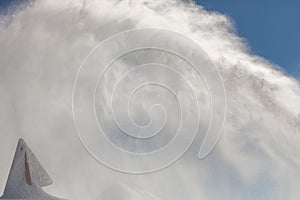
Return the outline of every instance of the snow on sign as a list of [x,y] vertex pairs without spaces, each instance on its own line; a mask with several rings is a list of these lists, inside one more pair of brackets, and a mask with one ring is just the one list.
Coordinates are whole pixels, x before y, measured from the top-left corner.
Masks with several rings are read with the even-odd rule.
[[8,179],[5,187],[4,194],[0,199],[25,199],[30,200],[28,199],[51,200],[59,200],[59,198],[54,197],[50,195],[43,191],[42,187],[52,184],[52,181],[48,174],[44,169],[36,157],[32,152],[23,139],[20,139],[17,146],[12,165],[10,171]]

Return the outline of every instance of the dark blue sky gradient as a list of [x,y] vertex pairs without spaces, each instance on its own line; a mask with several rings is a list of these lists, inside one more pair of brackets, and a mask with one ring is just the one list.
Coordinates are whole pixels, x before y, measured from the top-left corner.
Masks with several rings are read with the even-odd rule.
[[28,2],[31,0],[0,0],[0,10],[1,14],[7,14],[7,13],[10,9],[14,9],[15,8],[19,5],[26,2]]
[[274,63],[279,65],[289,74],[300,79],[300,1],[296,0],[196,0],[198,4],[203,6],[208,10],[218,11],[219,12],[227,15],[234,21],[236,29],[239,35],[247,40],[252,50],[252,52],[265,58]]

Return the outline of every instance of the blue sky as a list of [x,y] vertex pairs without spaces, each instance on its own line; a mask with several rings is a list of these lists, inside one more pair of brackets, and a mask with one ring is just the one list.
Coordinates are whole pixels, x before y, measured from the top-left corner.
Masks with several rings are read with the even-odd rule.
[[300,1],[294,0],[281,1],[277,0],[248,0],[250,1],[242,0],[197,0],[196,2],[204,7],[208,10],[218,11],[219,12],[227,15],[234,21],[237,33],[248,41],[249,45],[254,53],[263,57],[276,64],[281,66],[288,74],[300,79]]
[[[300,79],[300,1],[294,0],[247,0],[196,0],[197,3],[203,6],[208,10],[218,11],[219,12],[227,15],[234,21],[237,33],[248,41],[249,45],[254,53],[261,56],[282,67],[286,73]],[[5,12],[7,7],[13,2],[23,2],[27,0],[0,0],[0,10]]]

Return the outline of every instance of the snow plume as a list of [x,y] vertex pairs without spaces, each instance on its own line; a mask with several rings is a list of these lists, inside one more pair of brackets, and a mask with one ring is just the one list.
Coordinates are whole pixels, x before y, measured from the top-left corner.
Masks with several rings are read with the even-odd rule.
[[[244,40],[237,36],[230,20],[226,16],[213,12],[209,12],[191,2],[175,0],[124,0],[120,1],[112,0],[61,1],[45,0],[32,1],[13,13],[1,17],[0,42],[0,133],[0,188],[3,190],[18,137],[24,138],[48,171],[54,181],[54,185],[48,187],[46,191],[70,199],[92,199],[120,197],[120,199],[217,199],[273,199],[295,200],[300,198],[300,144],[300,86],[298,81],[287,76],[277,67],[261,57],[251,54]],[[96,162],[82,146],[75,129],[72,116],[72,98],[73,84],[78,70],[83,60],[94,47],[109,36],[121,31],[142,27],[150,27],[165,28],[183,33],[200,44],[221,72],[227,95],[227,116],[223,133],[217,145],[208,157],[203,160],[197,158],[200,142],[198,138],[183,157],[170,167],[155,173],[139,175],[126,174],[114,171]],[[112,77],[117,76],[119,71],[111,71]],[[100,110],[96,115],[103,115]],[[120,162],[127,162],[120,157]],[[140,123],[144,122],[142,117]]]

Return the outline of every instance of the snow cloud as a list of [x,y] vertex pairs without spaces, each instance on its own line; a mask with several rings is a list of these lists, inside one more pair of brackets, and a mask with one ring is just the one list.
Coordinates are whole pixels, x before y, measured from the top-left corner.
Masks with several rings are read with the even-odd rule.
[[[83,1],[65,0],[60,1],[46,0],[38,0],[29,2],[16,11],[1,17],[0,28],[0,156],[0,187],[3,191],[18,137],[23,137],[54,180],[54,184],[45,189],[50,193],[70,199],[99,199],[103,198],[134,199],[170,199],[174,200],[191,199],[273,199],[295,200],[300,198],[300,157],[300,85],[298,81],[285,75],[280,69],[261,57],[252,54],[244,40],[237,35],[229,18],[216,12],[209,12],[192,2],[175,0],[120,0],[87,0]],[[155,173],[139,175],[124,174],[101,165],[90,156],[83,147],[76,132],[72,114],[72,98],[73,84],[78,70],[83,60],[94,47],[109,36],[125,30],[144,27],[165,28],[180,32],[191,38],[201,46],[218,68],[222,76],[227,95],[227,116],[223,133],[217,145],[208,157],[202,160],[197,157],[202,138],[200,135],[183,157],[170,167]],[[143,114],[136,111],[133,115],[143,123]],[[98,116],[105,115],[105,110],[99,105]],[[111,70],[111,77],[118,76],[119,71]],[[186,71],[190,77],[194,77],[193,71]],[[126,163],[125,159],[119,158],[121,163]],[[99,98],[106,97],[104,92]]]

